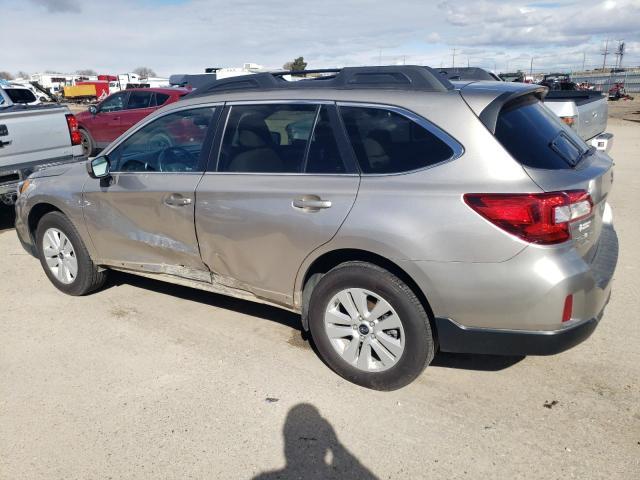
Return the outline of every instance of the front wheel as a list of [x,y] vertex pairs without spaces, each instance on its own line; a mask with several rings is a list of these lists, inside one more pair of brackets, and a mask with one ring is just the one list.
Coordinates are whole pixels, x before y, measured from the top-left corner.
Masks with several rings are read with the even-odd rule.
[[85,246],[71,221],[62,212],[50,212],[42,217],[38,225],[36,233],[36,246],[39,258],[46,275],[55,287],[67,294],[77,296],[86,294],[101,287],[106,279],[107,272],[98,268],[91,259]]
[[309,306],[309,323],[312,337],[321,356],[330,367],[345,379],[365,387],[380,390],[395,390],[412,382],[433,359],[435,348],[428,315],[423,306],[412,290],[399,278],[383,268],[364,262],[349,262],[334,268],[321,279],[313,290]]

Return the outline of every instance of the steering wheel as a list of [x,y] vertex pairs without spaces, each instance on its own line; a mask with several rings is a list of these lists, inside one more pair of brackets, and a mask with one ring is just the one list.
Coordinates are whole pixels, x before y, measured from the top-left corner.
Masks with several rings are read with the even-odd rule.
[[193,154],[184,148],[175,146],[174,146],[163,149],[158,156],[158,171],[163,172],[188,171],[192,171],[197,161]]

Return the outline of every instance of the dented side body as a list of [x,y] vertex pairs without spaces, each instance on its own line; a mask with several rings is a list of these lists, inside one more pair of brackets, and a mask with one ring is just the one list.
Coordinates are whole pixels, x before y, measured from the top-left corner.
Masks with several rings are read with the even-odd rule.
[[[360,252],[385,258],[406,274],[424,294],[434,315],[466,328],[553,332],[598,319],[610,295],[613,259],[605,270],[599,267],[605,252],[599,247],[602,232],[608,232],[607,249],[617,247],[606,200],[611,184],[612,161],[599,152],[583,170],[569,173],[561,183],[553,183],[547,174],[525,169],[498,142],[485,121],[492,116],[483,113],[498,100],[538,91],[533,86],[489,82],[471,85],[465,97],[463,84],[445,92],[418,92],[375,90],[319,90],[235,92],[189,98],[164,108],[142,121],[140,127],[175,109],[233,102],[328,102],[395,107],[425,120],[447,133],[460,148],[458,156],[433,167],[400,174],[371,175],[259,174],[220,173],[215,170],[216,148],[211,148],[208,168],[202,173],[116,173],[107,181],[88,178],[83,165],[75,165],[59,177],[33,179],[33,185],[18,200],[17,233],[27,246],[34,245],[28,219],[35,205],[49,203],[65,213],[77,227],[96,264],[249,300],[273,304],[295,311],[302,311],[302,293],[310,268],[332,252]],[[506,233],[473,212],[462,200],[464,193],[535,193],[566,188],[586,188],[597,201],[588,244],[576,247],[572,241],[544,247],[532,245]],[[309,213],[293,207],[292,201],[301,195],[315,195],[331,202],[331,208]],[[561,322],[562,305],[568,294],[574,294],[574,318],[564,326]],[[194,199],[190,205],[179,208],[165,205],[166,196],[177,193]],[[135,129],[105,149],[107,154]]]

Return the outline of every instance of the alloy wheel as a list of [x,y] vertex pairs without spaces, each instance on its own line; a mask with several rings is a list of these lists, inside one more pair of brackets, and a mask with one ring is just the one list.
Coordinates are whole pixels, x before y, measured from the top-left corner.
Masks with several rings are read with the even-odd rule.
[[404,352],[405,336],[401,320],[389,302],[376,293],[360,288],[349,288],[339,292],[331,299],[325,311],[324,320],[325,331],[335,351],[347,362],[360,370],[371,372],[377,372],[386,370],[394,366],[399,360]]

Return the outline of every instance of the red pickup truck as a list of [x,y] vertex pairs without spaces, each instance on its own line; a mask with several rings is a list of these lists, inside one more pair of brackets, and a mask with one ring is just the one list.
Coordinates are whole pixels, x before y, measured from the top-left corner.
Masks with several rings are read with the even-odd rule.
[[104,148],[110,143],[135,124],[162,106],[178,101],[183,96],[190,93],[190,89],[178,88],[140,88],[126,90],[112,94],[96,105],[89,106],[89,110],[76,115],[82,140],[83,154],[87,156],[92,156],[99,150]]

